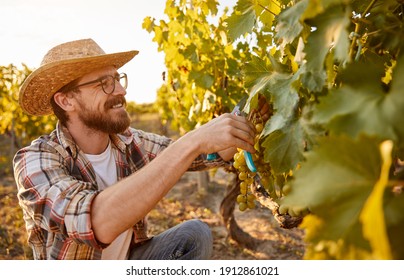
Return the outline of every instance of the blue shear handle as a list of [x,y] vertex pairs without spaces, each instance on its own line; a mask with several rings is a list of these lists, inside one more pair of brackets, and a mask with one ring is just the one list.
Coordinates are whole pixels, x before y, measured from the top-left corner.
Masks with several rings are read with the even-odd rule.
[[244,155],[247,166],[250,170],[252,172],[257,172],[257,170],[253,161],[251,153],[247,151],[244,151]]
[[207,156],[207,160],[210,161],[217,159],[218,156],[217,153],[212,153],[214,154],[208,154]]

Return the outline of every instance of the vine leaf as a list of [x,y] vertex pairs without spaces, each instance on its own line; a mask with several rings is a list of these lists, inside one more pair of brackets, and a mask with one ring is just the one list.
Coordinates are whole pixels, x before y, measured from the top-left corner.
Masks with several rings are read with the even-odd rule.
[[303,132],[299,122],[297,120],[293,121],[288,121],[280,114],[272,116],[271,121],[266,129],[268,134],[262,144],[265,149],[264,158],[265,161],[270,163],[273,170],[276,174],[286,173],[295,168],[297,164],[303,160]]
[[191,80],[193,80],[198,86],[203,88],[208,89],[213,85],[214,81],[214,77],[211,75],[201,71],[191,71],[189,76]]
[[392,259],[392,256],[389,241],[387,234],[386,225],[384,217],[383,204],[383,200],[384,192],[389,180],[389,173],[392,163],[391,153],[393,146],[393,142],[390,140],[385,140],[380,146],[382,165],[380,177],[376,183],[372,192],[365,203],[360,215],[360,219],[363,224],[363,231],[364,235],[369,241],[372,247],[374,256],[377,259]]
[[263,140],[262,145],[265,149],[264,156],[264,160],[270,163],[274,172],[279,174],[294,169],[298,162],[303,159],[304,137],[304,132],[299,121],[296,117],[296,108],[300,99],[294,84],[299,77],[298,73],[294,75],[284,72],[273,71],[273,69],[283,70],[282,68],[259,59],[255,58],[248,65],[245,70],[246,79],[251,87],[250,93],[245,110],[247,113],[257,102],[258,93],[263,93],[273,105],[274,110],[274,114],[266,124],[262,134]]
[[[273,103],[275,114],[281,114],[286,120],[294,117],[294,110],[297,105],[299,98],[296,87],[294,84],[299,78],[298,74],[293,75],[286,72],[281,72],[283,69],[274,62],[270,63],[255,57],[246,67],[244,72],[247,87],[250,87],[249,99],[247,102],[247,106],[252,99],[257,97],[255,96],[262,92]],[[278,70],[280,71],[274,71],[274,69]],[[246,110],[248,113],[248,106]]]
[[[244,80],[245,87],[250,88],[257,85],[258,84],[262,84],[262,86],[257,86],[256,92],[260,91],[265,86],[268,81],[266,80],[273,70],[271,64],[266,60],[260,58],[256,56],[253,56],[250,62],[246,63],[246,64],[243,70]],[[264,81],[259,81],[262,79]]]
[[302,0],[291,7],[287,9],[282,11],[279,15],[277,20],[277,24],[275,28],[276,33],[275,34],[275,38],[278,42],[282,48],[288,44],[292,42],[299,36],[303,29],[303,26],[300,20],[302,15],[305,11],[308,4],[308,0]]
[[302,75],[302,83],[309,91],[320,92],[325,84],[326,80],[326,73],[324,67],[325,60],[331,48],[334,48],[335,59],[343,63],[349,60],[349,41],[347,27],[350,23],[349,16],[350,10],[344,6],[339,5],[329,7],[326,12],[321,14],[314,18],[306,21],[311,26],[316,28],[310,33],[307,44],[305,46],[304,51],[306,55],[305,58],[307,61],[306,66],[306,70]]
[[[375,185],[379,179],[382,162],[379,151],[379,140],[367,137],[362,137],[356,141],[346,136],[330,136],[319,141],[319,146],[306,154],[307,161],[303,163],[301,168],[295,172],[295,178],[291,183],[291,191],[280,204],[284,207],[307,209],[312,213],[304,223],[304,227],[309,232],[308,241],[314,244],[309,250],[312,257],[327,252],[326,258],[354,258],[370,250],[370,244],[363,234],[362,224],[359,216]],[[328,245],[322,243],[324,251],[320,253],[314,247],[325,240],[329,241]],[[332,253],[332,246],[343,246],[342,250],[338,250],[339,254],[347,254],[338,256]],[[311,221],[316,221],[312,225]]]
[[[302,17],[305,19],[313,18],[316,16],[322,13],[327,12],[327,9],[331,6],[345,4],[354,2],[356,0],[318,0],[316,1],[307,1],[309,2],[306,10]],[[363,0],[358,1],[363,2]],[[361,11],[363,10],[358,10]]]
[[248,0],[238,0],[236,6],[235,4],[234,10],[231,16],[226,20],[228,24],[229,36],[233,41],[240,37],[240,36],[251,32],[256,20],[256,14],[254,8],[254,1]]
[[228,25],[229,36],[231,40],[235,41],[237,39],[241,36],[252,32],[253,28],[257,22],[257,18],[260,17],[260,22],[264,24],[267,29],[271,27],[276,15],[278,15],[281,11],[279,2],[276,0],[238,0],[230,17],[226,21]]
[[204,9],[203,9],[205,14],[208,15],[210,11],[212,15],[217,15],[218,11],[218,5],[219,3],[215,0],[207,0],[206,2],[202,2],[201,4]]
[[274,114],[267,123],[262,134],[265,138],[262,145],[265,149],[264,155],[264,160],[270,163],[274,172],[278,174],[292,170],[295,168],[299,161],[303,160],[304,134],[299,120],[296,116],[296,110],[299,100],[298,94],[293,84],[297,76],[283,73],[273,72],[270,77],[267,87],[267,91],[270,95],[273,104]]
[[363,62],[357,63],[348,68],[344,74],[341,88],[331,92],[328,96],[321,98],[315,114],[313,118],[314,121],[325,124],[328,129],[333,133],[346,133],[355,138],[362,133],[370,135],[378,135],[382,138],[403,141],[404,137],[404,128],[401,124],[404,117],[404,96],[401,91],[404,87],[404,80],[401,78],[404,74],[404,57],[401,57],[398,61],[393,73],[393,79],[389,90],[384,90],[381,80],[384,67],[381,62],[372,64]]

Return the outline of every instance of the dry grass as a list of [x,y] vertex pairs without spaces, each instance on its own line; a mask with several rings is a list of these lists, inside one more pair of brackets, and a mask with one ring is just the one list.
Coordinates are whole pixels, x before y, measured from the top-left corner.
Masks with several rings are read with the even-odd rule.
[[0,221],[1,219],[0,228],[0,259],[32,259],[32,253],[26,242],[27,236],[26,237],[25,225],[22,216],[22,212],[18,204],[16,196],[17,190],[12,176],[3,177],[0,183]]

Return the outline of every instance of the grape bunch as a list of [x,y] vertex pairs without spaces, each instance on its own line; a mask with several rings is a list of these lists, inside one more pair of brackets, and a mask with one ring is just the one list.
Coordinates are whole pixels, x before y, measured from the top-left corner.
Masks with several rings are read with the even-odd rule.
[[237,197],[237,202],[239,206],[239,211],[245,211],[247,208],[252,209],[255,207],[255,196],[251,192],[250,187],[254,182],[254,178],[256,174],[255,172],[251,172],[248,168],[245,159],[245,155],[243,150],[239,149],[238,148],[238,152],[234,156],[234,161],[233,165],[235,169],[236,169],[238,173],[238,177],[240,181],[240,193]]
[[252,156],[252,158],[256,167],[256,172],[253,172],[248,168],[245,157],[245,153],[242,149],[238,149],[238,152],[234,155],[234,159],[233,166],[237,171],[240,182],[240,194],[238,195],[236,200],[238,204],[240,211],[244,211],[247,209],[251,209],[255,208],[255,203],[256,199],[255,195],[251,191],[251,185],[254,184],[257,177],[255,176],[259,176],[260,182],[264,187],[269,186],[269,164],[265,162],[264,163],[262,151],[260,147],[260,135],[263,130],[264,124],[260,118],[254,118],[253,123],[254,123],[257,134],[255,137],[255,143],[254,147],[256,151]]

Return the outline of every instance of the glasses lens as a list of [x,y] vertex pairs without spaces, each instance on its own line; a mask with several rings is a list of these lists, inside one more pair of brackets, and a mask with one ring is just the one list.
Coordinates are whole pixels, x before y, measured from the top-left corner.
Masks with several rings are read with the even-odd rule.
[[114,91],[115,87],[115,80],[113,76],[108,76],[101,80],[102,89],[106,94],[110,94]]
[[115,82],[118,81],[119,81],[120,85],[125,89],[127,88],[127,75],[124,73],[120,73],[122,74],[118,74],[115,76],[108,76],[101,80],[101,83],[103,91],[107,94],[110,94],[114,92],[115,88]]
[[127,89],[128,82],[127,79],[127,75],[125,73],[121,73],[119,76],[119,81],[121,85],[124,89]]

